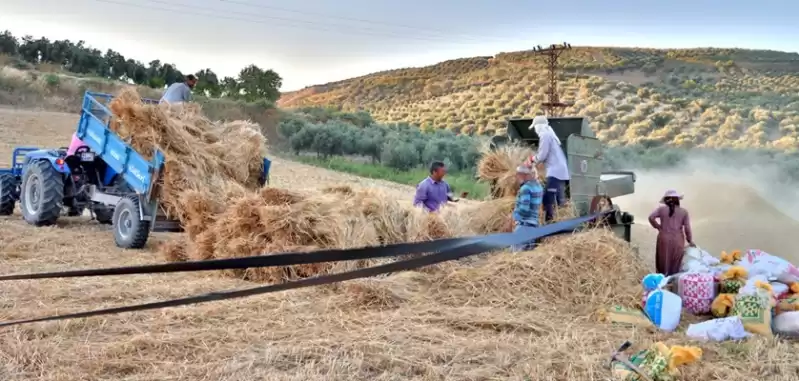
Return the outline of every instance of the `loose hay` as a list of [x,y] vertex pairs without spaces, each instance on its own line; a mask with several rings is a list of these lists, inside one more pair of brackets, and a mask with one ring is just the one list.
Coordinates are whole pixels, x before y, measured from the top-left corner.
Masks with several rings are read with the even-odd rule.
[[199,106],[195,104],[187,104],[180,106],[152,105],[144,104],[134,88],[126,88],[108,105],[116,117],[111,123],[111,128],[130,143],[137,151],[149,159],[157,149],[164,153],[166,158],[164,176],[160,197],[167,216],[177,218],[186,225],[196,228],[196,223],[186,211],[192,202],[199,201],[196,197],[190,201],[180,199],[182,194],[192,191],[200,192],[208,204],[222,204],[232,196],[242,194],[248,189],[258,189],[257,181],[261,171],[266,142],[257,125],[242,121],[226,122],[212,122],[203,115]]
[[478,164],[477,171],[478,177],[482,180],[487,182],[493,184],[494,197],[511,197],[517,194],[519,187],[516,181],[516,168],[523,163],[534,153],[529,147],[524,147],[520,145],[510,144],[498,148],[494,150],[484,150],[482,158]]

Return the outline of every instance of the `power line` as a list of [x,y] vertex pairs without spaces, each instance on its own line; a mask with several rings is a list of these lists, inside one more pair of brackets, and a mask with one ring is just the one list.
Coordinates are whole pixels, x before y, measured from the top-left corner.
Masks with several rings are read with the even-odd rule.
[[[187,7],[180,9],[174,9],[130,3],[112,0],[92,0],[96,2],[112,4],[151,10],[158,10],[167,12],[202,16],[217,19],[223,19],[247,22],[256,24],[280,27],[288,27],[298,28],[298,25],[292,25],[268,24],[261,20],[231,16],[219,13],[218,9],[203,7],[198,7],[193,5],[172,3],[156,0],[143,0],[148,2],[171,6]],[[269,19],[281,21],[308,24],[308,26],[302,26],[301,28],[355,35],[369,35],[383,37],[390,37],[415,40],[437,42],[445,42],[457,44],[472,45],[464,42],[427,38],[419,36],[375,33],[369,33],[372,31],[357,31],[348,26],[346,30],[323,28],[316,26],[317,23],[305,20],[300,20],[261,15],[256,15],[263,19]],[[215,12],[215,14],[200,13],[192,10],[194,9],[205,10]],[[248,13],[227,11],[228,14],[239,14],[249,16],[253,16]]]
[[[218,0],[221,2],[256,8],[269,9],[285,12],[306,15],[312,15],[335,19],[358,22],[383,26],[391,26],[400,28],[404,28],[430,32],[450,34],[450,31],[440,29],[426,28],[402,24],[390,23],[382,21],[378,21],[334,15],[316,12],[304,11],[269,5],[255,4],[238,0]],[[471,35],[461,34],[460,33],[456,35],[472,38],[485,38]]]

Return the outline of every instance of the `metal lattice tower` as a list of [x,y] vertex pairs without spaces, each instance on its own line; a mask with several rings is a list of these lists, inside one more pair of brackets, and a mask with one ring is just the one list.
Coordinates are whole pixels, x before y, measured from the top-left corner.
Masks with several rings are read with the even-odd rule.
[[543,48],[539,45],[533,49],[534,54],[547,56],[548,69],[549,73],[548,102],[542,103],[548,117],[549,116],[559,116],[561,110],[572,105],[571,103],[566,103],[560,102],[559,95],[557,91],[557,79],[558,59],[563,52],[571,49],[571,45],[565,42],[561,45],[553,44],[546,48]]

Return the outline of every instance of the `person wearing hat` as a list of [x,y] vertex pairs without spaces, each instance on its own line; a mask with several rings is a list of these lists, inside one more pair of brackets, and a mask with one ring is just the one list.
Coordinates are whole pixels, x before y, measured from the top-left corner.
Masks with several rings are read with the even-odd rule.
[[[516,174],[517,181],[520,186],[512,216],[515,227],[513,232],[526,231],[539,227],[539,213],[542,202],[543,194],[543,188],[537,179],[536,170],[528,166],[522,165],[517,167]],[[530,242],[512,247],[514,251],[520,251],[532,249],[534,243]]]
[[680,206],[680,200],[684,197],[675,190],[667,190],[661,200],[661,205],[650,214],[649,219],[651,226],[658,230],[656,250],[656,272],[669,276],[680,272],[685,248],[686,241],[691,247],[695,246],[693,240],[689,214],[686,209]]
[[539,138],[539,144],[537,153],[529,158],[524,164],[531,167],[536,163],[541,163],[545,165],[546,171],[546,192],[544,193],[543,202],[545,213],[545,221],[549,222],[554,219],[555,213],[555,205],[561,206],[565,204],[565,183],[571,179],[566,157],[562,149],[561,141],[551,127],[546,116],[540,115],[534,118],[532,125]]

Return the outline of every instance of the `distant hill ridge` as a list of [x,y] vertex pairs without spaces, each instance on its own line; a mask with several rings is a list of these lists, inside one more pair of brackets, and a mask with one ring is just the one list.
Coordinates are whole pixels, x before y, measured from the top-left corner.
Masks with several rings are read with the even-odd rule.
[[[759,147],[786,149],[799,145],[799,54],[767,50],[725,49],[715,48],[680,49],[617,48],[610,47],[575,47],[562,55],[559,89],[562,99],[576,103],[566,113],[588,116],[601,139],[613,144],[643,143],[648,145]],[[381,122],[407,122],[427,128],[445,128],[464,133],[493,135],[509,117],[530,116],[540,112],[540,103],[544,102],[547,81],[545,60],[530,50],[487,56],[455,59],[424,67],[388,70],[350,79],[322,84],[283,94],[278,103],[280,107],[329,106],[349,111],[368,110]]]

